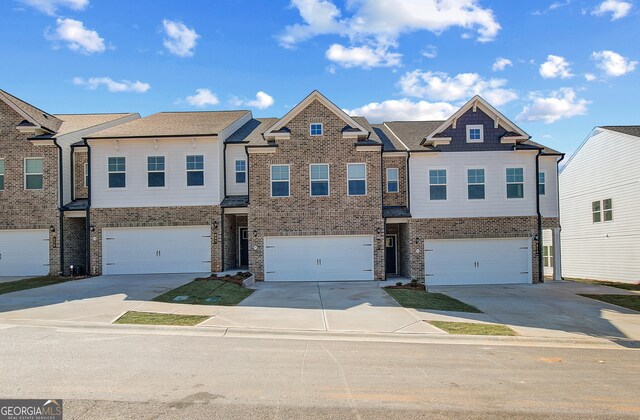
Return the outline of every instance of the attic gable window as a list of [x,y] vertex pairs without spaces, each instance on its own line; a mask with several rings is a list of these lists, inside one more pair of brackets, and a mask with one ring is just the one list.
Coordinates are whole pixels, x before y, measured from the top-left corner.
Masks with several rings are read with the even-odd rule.
[[322,136],[323,134],[323,124],[321,123],[311,123],[310,126],[310,135],[313,136]]
[[466,125],[466,137],[468,143],[482,143],[484,139],[483,136],[483,125]]

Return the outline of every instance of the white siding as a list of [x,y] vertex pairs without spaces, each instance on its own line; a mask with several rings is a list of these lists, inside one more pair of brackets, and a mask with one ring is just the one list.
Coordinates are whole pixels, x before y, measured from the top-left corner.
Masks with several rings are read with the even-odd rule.
[[558,176],[557,161],[558,157],[554,156],[540,156],[540,172],[545,172],[545,195],[540,196],[540,209],[543,217],[548,217],[555,218],[559,217],[558,200]]
[[[220,141],[216,138],[199,138],[193,143],[191,138],[159,139],[156,145],[153,139],[123,139],[118,142],[118,151],[113,140],[91,140],[91,195],[92,207],[99,208],[219,205],[221,201],[220,161],[221,149]],[[187,187],[186,182],[186,155],[204,155],[205,177],[204,186]],[[147,183],[147,156],[165,156],[165,188],[148,188]],[[107,167],[108,157],[120,157],[126,157],[126,188],[108,188],[108,174]]]
[[242,195],[248,195],[248,170],[246,178],[247,182],[240,184],[236,183],[235,172],[235,161],[239,159],[243,159],[248,162],[248,161],[244,144],[228,144],[226,151],[227,191],[227,196]]
[[[439,153],[415,153],[410,156],[410,173],[411,213],[414,218],[486,217],[511,216],[533,216],[537,214],[536,207],[537,182],[535,168],[535,152],[461,152]],[[524,199],[506,199],[506,171],[507,167],[524,168]],[[468,200],[467,195],[467,169],[483,168],[485,172],[485,200]],[[447,200],[429,200],[429,180],[428,173],[430,169],[447,169]],[[553,207],[557,207],[553,202],[556,196],[549,187],[546,199],[553,201],[546,204],[543,215],[553,217]],[[556,181],[555,162],[552,166],[545,162],[548,180],[548,186]]]
[[[252,118],[252,113],[248,110],[243,116],[227,127],[219,133],[218,138],[222,145],[231,135],[239,129]],[[229,192],[225,187],[228,187],[229,183],[227,181],[227,186],[224,185],[224,175],[225,167],[228,168],[224,161],[224,154],[221,149],[219,157],[220,183],[220,202],[225,198],[225,190],[227,195],[246,195],[246,192],[237,194]],[[221,146],[221,148],[225,146]]]
[[[633,282],[640,281],[640,167],[638,163],[640,156],[640,138],[603,130],[587,141],[566,166],[560,176],[560,202],[562,261],[563,276],[570,277]],[[599,201],[612,198],[613,206],[613,222],[592,223],[592,201]]]

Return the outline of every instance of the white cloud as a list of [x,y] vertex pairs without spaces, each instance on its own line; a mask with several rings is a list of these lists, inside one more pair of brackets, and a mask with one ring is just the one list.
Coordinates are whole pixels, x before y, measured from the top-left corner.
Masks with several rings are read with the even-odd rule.
[[56,15],[58,8],[68,8],[72,10],[77,11],[83,10],[89,5],[89,0],[21,0],[21,2],[51,16]]
[[438,53],[437,48],[436,46],[430,44],[425,47],[425,49],[420,53],[425,57],[431,59],[436,58]]
[[565,58],[561,56],[552,55],[548,55],[547,61],[540,66],[539,71],[540,75],[544,78],[561,78],[563,79],[573,77],[571,71],[569,62]]
[[415,70],[404,74],[399,81],[399,85],[403,94],[407,96],[422,98],[438,101],[456,101],[469,99],[476,94],[481,96],[494,105],[499,106],[516,99],[519,95],[513,90],[504,88],[507,82],[505,79],[485,79],[477,73],[462,73],[451,77],[446,73]]
[[256,95],[256,99],[249,101],[242,101],[242,104],[251,107],[259,109],[265,109],[273,105],[275,101],[274,101],[273,97],[262,91],[258,91]]
[[344,110],[350,115],[365,116],[371,123],[379,123],[384,121],[405,120],[443,120],[447,118],[457,110],[457,107],[445,102],[437,102],[433,103],[425,101],[414,102],[409,99],[404,98],[397,100],[388,100],[381,102],[372,102],[361,107],[350,110]]
[[596,80],[598,78],[592,73],[585,73],[584,78],[585,76],[585,80],[591,82]]
[[531,104],[524,107],[523,111],[515,118],[519,121],[542,121],[547,124],[563,119],[570,118],[579,115],[584,115],[587,111],[587,107],[590,102],[584,99],[578,98],[576,92],[571,88],[562,88],[556,91],[552,91],[547,97],[536,91],[530,95]]
[[216,94],[205,88],[196,89],[196,94],[191,96],[186,96],[185,100],[188,104],[193,106],[200,107],[213,106],[219,104],[219,100]]
[[373,48],[369,46],[351,47],[345,47],[339,44],[332,44],[326,53],[326,58],[346,68],[355,67],[361,67],[365,68],[378,67],[392,67],[400,64],[401,54],[389,52],[387,47],[379,46]]
[[511,60],[502,57],[498,57],[492,66],[492,70],[495,72],[496,71],[502,71],[506,69],[506,67],[513,66],[513,64]]
[[128,92],[143,93],[147,91],[151,88],[150,84],[137,81],[133,82],[125,80],[119,81],[115,81],[108,77],[93,77],[86,79],[79,77],[75,77],[72,81],[75,85],[87,87],[89,89],[94,90],[101,86],[104,86],[111,92],[117,93],[122,92]]
[[634,71],[639,61],[631,61],[630,59],[610,50],[603,50],[603,51],[592,52],[591,58],[595,60],[597,67],[604,71],[609,76],[617,77],[628,73]]
[[[287,26],[277,39],[284,48],[293,48],[299,43],[319,35],[333,34],[349,38],[351,45],[342,49],[347,50],[355,49],[357,53],[370,55],[382,48],[387,55],[394,54],[390,60],[388,56],[378,61],[396,65],[400,65],[400,54],[388,52],[388,47],[395,47],[401,34],[424,30],[439,34],[452,27],[462,28],[468,36],[469,31],[475,31],[478,42],[486,42],[494,40],[501,28],[494,15],[492,10],[478,5],[478,0],[348,0],[343,11],[330,0],[291,0],[291,6],[299,10],[302,22]],[[359,60],[370,67],[371,58]],[[359,49],[370,49],[363,52]]]
[[56,21],[56,29],[54,34],[46,34],[47,38],[54,41],[61,41],[66,43],[68,48],[74,51],[80,52],[84,54],[89,54],[102,52],[106,49],[104,39],[100,37],[96,31],[85,28],[82,21],[66,18],[58,18]]
[[614,0],[605,0],[596,7],[592,12],[593,15],[600,16],[610,13],[612,21],[622,18],[628,15],[632,7],[632,3],[626,1]]
[[163,45],[174,55],[182,57],[189,57],[193,56],[197,41],[200,37],[193,28],[189,28],[184,24],[180,22],[163,19],[163,28],[166,36],[163,41]]

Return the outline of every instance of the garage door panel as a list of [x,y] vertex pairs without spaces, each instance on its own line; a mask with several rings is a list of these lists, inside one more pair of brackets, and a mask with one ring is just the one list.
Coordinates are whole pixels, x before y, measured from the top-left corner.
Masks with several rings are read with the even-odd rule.
[[40,230],[10,230],[0,231],[0,276],[39,276],[49,274],[49,231],[45,229]]
[[271,237],[265,238],[265,281],[338,281],[361,280],[373,280],[373,259],[372,236],[306,236],[304,237]]
[[531,240],[527,238],[510,238],[506,239],[478,239],[456,240],[425,240],[425,280],[428,285],[500,284],[531,283]]
[[187,227],[129,228],[109,228],[103,230],[103,274],[143,274],[168,273],[208,272],[211,268],[210,226],[190,226]]

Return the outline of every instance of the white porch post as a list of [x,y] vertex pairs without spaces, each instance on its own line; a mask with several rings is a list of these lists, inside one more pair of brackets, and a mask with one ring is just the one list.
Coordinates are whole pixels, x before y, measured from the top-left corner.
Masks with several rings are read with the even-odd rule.
[[553,280],[562,280],[561,257],[561,235],[560,237],[561,229],[558,227],[552,229],[553,257],[554,262],[553,271]]

